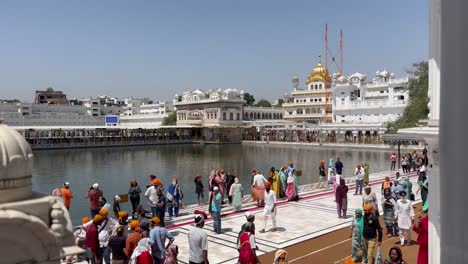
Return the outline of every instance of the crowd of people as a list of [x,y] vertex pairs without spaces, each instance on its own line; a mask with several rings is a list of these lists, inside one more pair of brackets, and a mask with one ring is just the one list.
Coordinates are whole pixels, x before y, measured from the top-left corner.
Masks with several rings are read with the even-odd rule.
[[[95,263],[178,263],[178,249],[173,236],[165,227],[165,216],[178,217],[184,196],[177,179],[173,179],[167,190],[160,179],[154,175],[150,175],[150,180],[143,194],[150,209],[146,210],[139,200],[143,190],[133,178],[130,182],[128,196],[132,209],[131,215],[120,208],[121,196],[115,195],[112,206],[108,203],[97,183],[92,184],[85,196],[90,202],[90,217],[83,217],[81,227],[75,231],[75,244],[87,251],[77,258]],[[415,219],[412,203],[414,196],[408,176],[401,176],[397,171],[393,180],[386,176],[381,188],[381,204],[369,184],[369,165],[358,163],[355,168],[355,195],[362,195],[362,208],[355,211],[351,227],[352,249],[352,262],[357,263],[374,263],[374,259],[382,241],[383,232],[379,222],[379,210],[381,210],[387,237],[399,236],[402,247],[411,243],[411,229],[419,234],[420,254],[418,264],[427,263],[427,217]],[[295,201],[299,201],[298,174],[292,161],[278,169],[272,166],[266,178],[257,168],[252,170],[250,191],[252,198],[259,207],[263,207],[263,226],[259,232],[276,231],[277,202],[279,198]],[[208,179],[208,211],[213,221],[213,231],[218,234],[222,234],[221,217],[221,208],[229,204],[234,212],[241,212],[245,190],[236,175],[222,170],[212,171]],[[347,218],[348,194],[348,187],[342,175],[344,166],[339,157],[335,160],[329,159],[327,164],[321,159],[319,167],[317,188],[333,188],[339,218]],[[208,235],[203,228],[208,214],[201,210],[195,210],[194,224],[188,235],[190,252],[189,263],[208,263]],[[239,263],[260,263],[256,253],[257,247],[255,241],[255,216],[247,211],[246,221],[238,235]],[[416,170],[418,174],[418,188],[416,192],[420,194],[427,213],[428,178],[426,174],[425,155],[414,153],[416,157],[409,170]],[[62,187],[53,191],[53,195],[59,196],[68,210],[73,196],[67,181]],[[194,176],[195,191],[199,206],[205,203],[205,188],[200,173]],[[400,247],[395,247],[390,250],[388,259],[381,261],[386,264],[404,264]],[[275,263],[287,263],[287,253],[281,249],[275,256]],[[271,219],[272,228],[267,229],[268,219]],[[114,217],[109,216],[109,210],[113,211]],[[391,158],[393,168],[394,158],[392,153]]]

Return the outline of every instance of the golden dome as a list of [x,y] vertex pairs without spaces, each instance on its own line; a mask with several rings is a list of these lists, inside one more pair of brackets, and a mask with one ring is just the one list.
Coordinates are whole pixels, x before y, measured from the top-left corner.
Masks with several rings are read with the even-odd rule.
[[331,77],[330,76],[327,68],[321,64],[321,60],[319,55],[319,60],[317,65],[316,66],[311,72],[307,79],[307,83],[316,82],[329,82],[331,81]]

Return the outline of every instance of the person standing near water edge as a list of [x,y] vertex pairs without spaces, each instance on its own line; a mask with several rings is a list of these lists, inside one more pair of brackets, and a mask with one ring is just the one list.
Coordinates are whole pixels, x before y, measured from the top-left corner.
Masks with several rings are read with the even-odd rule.
[[62,196],[65,207],[66,207],[68,211],[70,208],[71,199],[73,199],[73,195],[69,188],[70,185],[69,182],[65,182],[60,190],[60,192]]
[[391,171],[394,171],[396,167],[396,163],[397,157],[395,153],[392,153],[390,158],[391,164]]
[[90,200],[90,205],[91,217],[93,217],[98,214],[101,208],[99,201],[100,198],[103,197],[103,193],[100,189],[99,191],[99,187],[98,183],[94,183],[85,196],[85,198],[89,198]]
[[233,210],[236,212],[240,212],[241,210],[243,200],[243,188],[239,181],[237,177],[234,180],[234,185],[233,183],[229,192],[229,195],[232,196],[232,202]]
[[174,214],[176,218],[177,217],[179,216],[179,210],[180,202],[183,198],[183,194],[179,185],[178,182],[177,178],[173,178],[172,184],[168,187],[168,191],[166,196],[168,205],[167,208],[168,208],[168,212],[170,219]]
[[363,184],[363,180],[364,172],[363,168],[362,168],[360,163],[357,163],[355,171],[355,176],[356,188],[354,196],[355,195],[362,195]]
[[336,174],[341,176],[342,175],[342,171],[343,167],[344,167],[342,162],[340,161],[340,157],[337,157],[337,160],[335,164]]
[[213,224],[214,230],[217,234],[221,234],[221,203],[222,197],[220,193],[219,192],[219,187],[215,186],[214,188],[213,186],[213,193],[211,209],[213,214]]
[[203,205],[204,203],[204,186],[201,180],[201,174],[199,173],[197,173],[194,180],[195,186],[195,192],[197,195],[198,206],[199,205]]
[[140,187],[134,178],[130,181],[130,185],[128,193],[132,207],[132,215],[136,215],[135,214],[140,203],[140,195],[141,191]]
[[324,160],[320,160],[319,171],[319,180],[317,184],[316,188],[321,188],[322,183],[327,181],[326,177],[325,162]]

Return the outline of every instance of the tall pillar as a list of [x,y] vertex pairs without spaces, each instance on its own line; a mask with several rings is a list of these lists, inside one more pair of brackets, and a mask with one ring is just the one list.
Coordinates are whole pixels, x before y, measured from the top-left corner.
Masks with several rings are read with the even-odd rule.
[[[466,223],[468,216],[466,209],[468,198],[466,194],[468,181],[466,175],[466,151],[468,147],[467,133],[468,125],[466,114],[466,101],[468,97],[468,90],[466,86],[466,75],[468,59],[468,26],[468,17],[465,12],[468,8],[468,0],[431,1],[431,11],[436,11],[440,7],[440,85],[444,90],[444,96],[440,97],[440,139],[439,143],[440,155],[440,170],[443,174],[443,180],[438,181],[440,188],[440,242],[440,260],[431,255],[431,263],[468,263],[468,227]],[[431,241],[435,235],[432,231],[430,235]],[[430,182],[431,193],[434,185]],[[430,202],[435,198],[433,192]]]

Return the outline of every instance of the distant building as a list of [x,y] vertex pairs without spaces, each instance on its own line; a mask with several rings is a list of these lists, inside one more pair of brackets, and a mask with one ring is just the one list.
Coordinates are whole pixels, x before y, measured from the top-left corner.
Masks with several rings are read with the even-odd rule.
[[128,105],[124,107],[124,111],[119,117],[119,125],[123,125],[127,127],[132,127],[149,128],[161,126],[164,119],[166,117],[171,113],[174,112],[174,105],[169,102],[158,102],[150,104],[132,105]]
[[92,116],[87,113],[87,108],[77,105],[40,104],[26,103],[21,103],[17,104],[0,104],[0,119],[3,119],[5,124],[12,126],[100,126],[104,125],[104,118],[100,116]]
[[61,91],[54,91],[53,88],[48,88],[47,90],[43,91],[36,91],[35,96],[35,103],[38,104],[68,104],[68,101],[66,95]]
[[198,90],[186,92],[181,96],[176,95],[176,99],[174,101],[174,105],[177,109],[177,125],[208,126],[235,126],[243,124],[243,111],[245,102],[243,99],[243,91],[239,91],[235,89],[227,89],[223,91],[219,88],[218,90],[205,92]]
[[396,120],[401,116],[409,101],[409,92],[407,88],[408,82],[408,78],[396,78],[393,73],[384,70],[381,72],[377,71],[375,76],[371,82],[366,80],[366,76],[360,73],[355,73],[347,77],[341,76],[340,78],[336,73],[333,77],[333,84],[332,88],[333,94],[333,122],[339,124],[378,124],[382,125],[388,122],[392,122]]

